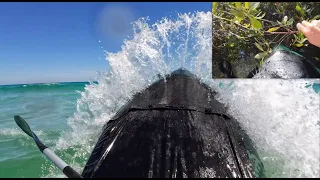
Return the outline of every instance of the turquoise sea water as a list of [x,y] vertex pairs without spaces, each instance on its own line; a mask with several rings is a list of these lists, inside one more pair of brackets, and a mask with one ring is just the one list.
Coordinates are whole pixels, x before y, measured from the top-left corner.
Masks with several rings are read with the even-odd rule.
[[[84,91],[85,85],[90,83],[82,82],[75,82],[73,83],[32,84],[26,85],[12,85],[0,86],[0,177],[45,177],[49,172],[46,167],[49,167],[49,162],[40,152],[30,137],[24,134],[15,123],[13,116],[18,114],[22,116],[29,124],[39,137],[42,140],[50,147],[54,147],[55,142],[61,135],[62,131],[68,131],[69,127],[67,123],[67,118],[73,115],[76,110],[77,99],[81,96],[78,91]],[[61,155],[71,153],[61,152],[56,152]],[[68,162],[68,158],[63,158]]]

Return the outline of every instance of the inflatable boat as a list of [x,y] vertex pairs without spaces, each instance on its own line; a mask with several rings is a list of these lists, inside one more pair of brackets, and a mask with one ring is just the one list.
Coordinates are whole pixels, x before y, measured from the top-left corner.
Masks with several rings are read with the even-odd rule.
[[235,119],[227,114],[224,105],[216,101],[216,93],[187,70],[179,69],[154,83],[143,91],[137,94],[103,127],[103,131],[94,148],[82,172],[82,177],[87,178],[130,178],[209,178],[222,177],[241,178],[264,177],[264,168],[251,140]]

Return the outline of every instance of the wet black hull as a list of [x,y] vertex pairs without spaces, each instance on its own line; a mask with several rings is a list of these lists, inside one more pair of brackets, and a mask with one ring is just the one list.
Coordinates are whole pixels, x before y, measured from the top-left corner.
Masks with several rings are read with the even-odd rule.
[[312,78],[320,78],[320,72],[317,71],[316,66],[306,59],[304,57],[296,55],[291,52],[283,50],[278,50],[271,54],[265,61],[265,62],[262,67],[259,71],[259,73],[253,76],[255,77],[252,78],[272,78],[289,79]]
[[257,78],[255,79],[261,78],[270,79],[274,78],[279,79],[289,79],[312,78],[320,78],[320,67],[318,62],[311,61],[300,55],[288,49],[284,49],[278,48],[265,59],[262,67],[255,67],[252,71],[248,73],[246,77],[237,77],[234,68],[227,60],[223,59],[221,61],[219,64],[219,70],[223,73],[225,78]]
[[162,79],[152,85],[142,92],[135,95],[131,101],[119,111],[115,117],[107,123],[82,173],[83,177],[139,177],[144,178],[169,177],[263,177],[263,167],[249,137],[242,131],[237,122],[226,114],[224,106],[215,99],[215,93],[204,84],[200,83],[198,79],[192,75],[186,75],[188,71],[178,70],[166,78],[166,82]]

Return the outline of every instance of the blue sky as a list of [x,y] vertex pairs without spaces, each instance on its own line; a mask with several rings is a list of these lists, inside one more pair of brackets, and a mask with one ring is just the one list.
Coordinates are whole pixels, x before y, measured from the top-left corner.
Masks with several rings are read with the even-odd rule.
[[[110,52],[116,52],[120,50],[124,39],[132,34],[132,27],[131,22],[136,20],[140,17],[149,16],[151,24],[166,16],[175,16],[180,13],[199,11],[211,11],[211,2],[172,3],[168,2],[154,2],[150,3],[138,2],[134,3],[96,2],[90,3],[80,2],[76,3],[58,2],[45,2],[41,3],[35,2],[15,2],[13,3],[0,3],[0,84],[14,84],[69,81],[86,81],[96,77],[96,71],[105,71],[109,69],[103,50]],[[107,24],[112,26],[104,26]]]

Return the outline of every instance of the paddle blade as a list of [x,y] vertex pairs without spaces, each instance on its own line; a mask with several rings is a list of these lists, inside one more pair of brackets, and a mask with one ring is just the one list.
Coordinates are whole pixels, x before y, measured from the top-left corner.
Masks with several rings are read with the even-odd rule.
[[18,126],[27,134],[31,137],[33,138],[33,134],[29,126],[25,120],[21,117],[17,115],[15,115],[14,118],[15,121]]

